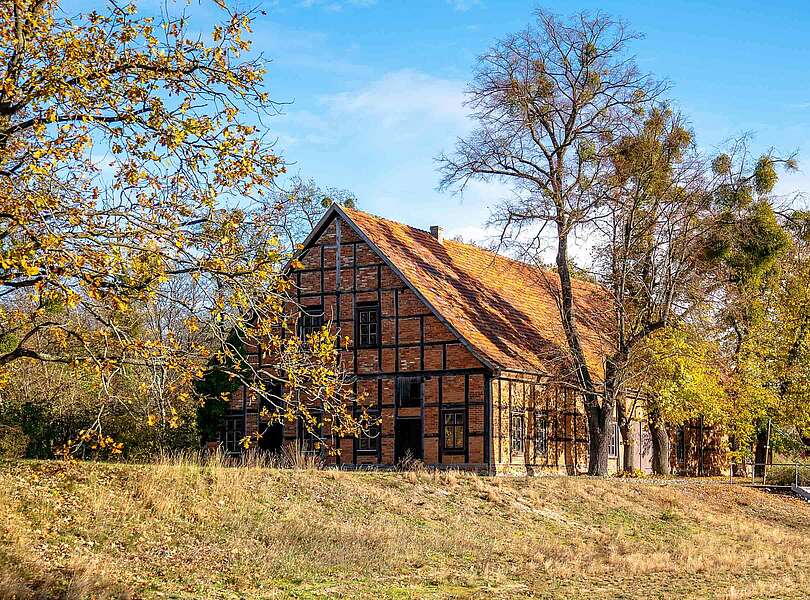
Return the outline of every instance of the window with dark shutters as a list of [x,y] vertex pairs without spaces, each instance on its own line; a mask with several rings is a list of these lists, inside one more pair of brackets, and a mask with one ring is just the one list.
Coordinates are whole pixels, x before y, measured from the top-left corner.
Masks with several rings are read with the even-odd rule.
[[510,432],[511,452],[514,454],[519,454],[524,452],[525,429],[525,417],[523,412],[512,412],[510,416]]
[[676,446],[676,459],[678,463],[684,463],[685,461],[686,450],[685,439],[685,431],[683,425],[677,429]]
[[609,441],[608,450],[608,455],[611,457],[618,457],[619,435],[619,427],[617,423],[614,423],[612,429]]
[[319,454],[322,446],[321,438],[322,434],[322,412],[319,410],[314,410],[310,409],[310,413],[314,421],[307,424],[301,416],[298,420],[298,437],[302,454]]
[[535,413],[534,420],[535,454],[540,455],[544,455],[547,453],[548,445],[548,422],[545,414]]
[[396,394],[398,406],[402,408],[416,407],[420,407],[423,399],[423,379],[420,377],[398,377],[396,380]]
[[[361,433],[358,438],[357,447],[358,452],[377,452],[380,437],[379,432],[379,424],[376,423],[368,426],[367,431]],[[377,419],[376,414],[370,413],[371,419]]]
[[224,452],[229,455],[241,454],[243,448],[240,441],[244,438],[244,417],[226,417],[223,424],[223,428],[220,439],[223,445]]

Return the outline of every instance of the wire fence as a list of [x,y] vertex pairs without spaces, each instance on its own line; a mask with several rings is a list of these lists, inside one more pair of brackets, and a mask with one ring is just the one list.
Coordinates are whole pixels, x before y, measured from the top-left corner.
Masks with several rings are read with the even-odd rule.
[[729,467],[729,483],[746,483],[757,486],[784,487],[810,487],[810,463],[759,463],[745,461],[741,463],[732,463]]

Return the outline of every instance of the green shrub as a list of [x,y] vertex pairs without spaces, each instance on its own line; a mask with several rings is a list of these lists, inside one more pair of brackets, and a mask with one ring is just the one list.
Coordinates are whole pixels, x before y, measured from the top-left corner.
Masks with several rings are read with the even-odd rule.
[[12,459],[25,457],[27,448],[29,443],[29,439],[20,428],[6,425],[0,425],[0,458]]

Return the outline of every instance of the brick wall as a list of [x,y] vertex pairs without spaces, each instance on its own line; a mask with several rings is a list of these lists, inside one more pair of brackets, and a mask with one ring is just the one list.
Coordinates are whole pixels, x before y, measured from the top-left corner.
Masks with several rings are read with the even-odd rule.
[[[497,472],[522,472],[549,471],[573,474],[587,469],[588,449],[587,423],[581,399],[572,390],[557,383],[549,382],[541,377],[517,373],[506,373],[491,381],[492,413],[492,458]],[[512,442],[513,428],[516,433],[522,430],[523,449],[516,447]],[[538,429],[545,422],[545,449],[544,451]]]
[[[323,307],[324,318],[342,338],[348,338],[348,348],[340,353],[342,364],[356,376],[356,393],[364,397],[382,419],[377,450],[360,452],[355,438],[336,440],[341,455],[336,459],[339,463],[392,465],[396,462],[396,428],[407,418],[421,422],[423,461],[428,464],[457,464],[482,466],[489,461],[484,441],[487,430],[485,402],[489,387],[487,370],[441,321],[350,226],[336,217],[301,257],[303,267],[294,273],[298,305]],[[355,314],[358,303],[373,303],[379,307],[379,346],[371,348],[358,348],[355,342],[356,332]],[[443,443],[441,421],[447,411],[460,411],[464,416],[464,448],[449,450]],[[419,407],[409,408],[398,406],[396,395],[396,380],[403,376],[422,377],[423,401]],[[243,410],[241,391],[233,397],[232,408],[236,411]],[[296,428],[293,423],[284,430],[288,440],[294,439]],[[253,404],[245,404],[249,420]]]

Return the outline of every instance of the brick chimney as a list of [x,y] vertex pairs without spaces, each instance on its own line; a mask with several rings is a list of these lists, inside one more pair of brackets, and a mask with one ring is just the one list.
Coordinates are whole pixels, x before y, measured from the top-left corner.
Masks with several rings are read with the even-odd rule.
[[430,226],[430,235],[436,239],[439,243],[443,243],[444,238],[443,231],[443,227],[436,225]]

